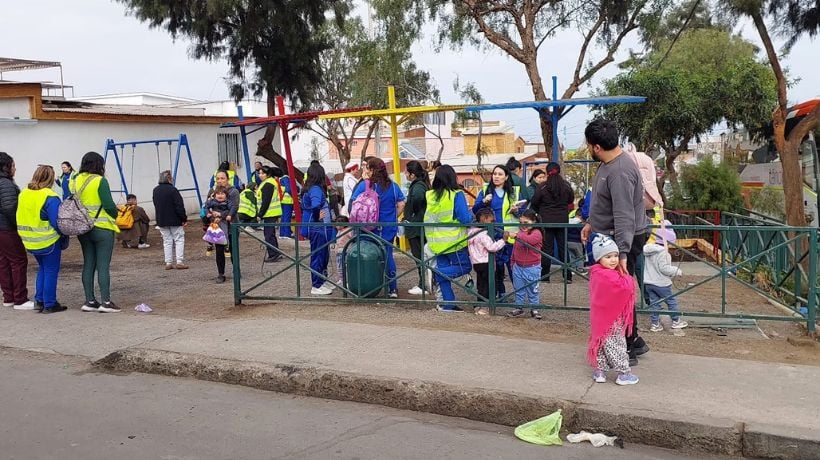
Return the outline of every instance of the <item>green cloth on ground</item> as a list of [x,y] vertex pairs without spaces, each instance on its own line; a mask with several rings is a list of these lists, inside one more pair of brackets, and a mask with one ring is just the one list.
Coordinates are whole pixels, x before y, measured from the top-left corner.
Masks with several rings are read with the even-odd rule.
[[560,431],[562,423],[562,414],[560,409],[549,415],[523,424],[517,427],[514,432],[515,436],[524,441],[535,444],[547,446],[554,445],[562,445],[562,441],[560,437]]
[[115,233],[111,230],[94,227],[90,232],[78,236],[83,255],[83,263],[82,280],[86,302],[96,300],[94,289],[94,274],[96,270],[100,291],[100,301],[104,303],[110,301],[110,265],[112,257],[115,239]]

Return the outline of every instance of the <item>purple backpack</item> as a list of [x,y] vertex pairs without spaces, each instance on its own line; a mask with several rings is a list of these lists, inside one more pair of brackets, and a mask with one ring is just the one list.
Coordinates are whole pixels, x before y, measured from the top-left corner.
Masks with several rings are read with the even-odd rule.
[[[349,216],[350,222],[357,223],[379,222],[380,199],[378,194],[371,185],[369,180],[365,180],[365,190],[352,201]],[[377,226],[366,226],[362,228],[370,231],[374,230]]]

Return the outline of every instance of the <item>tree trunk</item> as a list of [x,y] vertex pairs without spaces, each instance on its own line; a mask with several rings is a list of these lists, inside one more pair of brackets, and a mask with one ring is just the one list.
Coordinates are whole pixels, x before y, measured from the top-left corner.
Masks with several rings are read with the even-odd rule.
[[679,151],[673,151],[675,152],[668,153],[665,160],[666,176],[667,176],[671,186],[674,194],[679,197],[681,196],[681,192],[679,180],[677,172],[675,168],[674,162],[681,152]]
[[380,121],[379,119],[374,119],[370,124],[364,144],[361,150],[361,162],[363,162],[366,155],[367,149],[373,134]]
[[[257,150],[255,154],[264,158],[270,161],[284,172],[287,173],[287,161],[282,155],[275,151],[272,144],[279,125],[270,125],[266,128],[264,136],[257,142]],[[297,177],[292,178],[302,184],[303,172],[294,166],[294,169]]]

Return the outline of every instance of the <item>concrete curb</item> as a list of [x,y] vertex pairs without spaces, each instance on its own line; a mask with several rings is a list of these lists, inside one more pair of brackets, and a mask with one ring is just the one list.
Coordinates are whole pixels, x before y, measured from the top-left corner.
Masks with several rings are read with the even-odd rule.
[[468,388],[443,383],[354,374],[346,372],[295,365],[236,361],[191,354],[135,348],[115,352],[95,362],[95,366],[107,370],[149,373],[241,385],[264,390],[330,399],[367,403],[511,426],[515,426],[561,409],[564,416],[563,430],[569,432],[584,430],[616,434],[625,441],[692,452],[783,459],[820,459],[820,431],[791,429],[780,427],[746,426],[743,422],[628,409],[624,407],[592,405],[551,398],[477,388]]

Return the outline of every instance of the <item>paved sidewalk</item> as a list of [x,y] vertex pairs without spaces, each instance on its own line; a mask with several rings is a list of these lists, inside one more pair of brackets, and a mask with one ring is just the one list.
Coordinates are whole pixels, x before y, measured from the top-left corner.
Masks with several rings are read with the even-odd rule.
[[[452,389],[474,389],[517,397],[561,401],[613,414],[638,414],[648,420],[667,420],[696,426],[708,434],[710,427],[732,431],[741,423],[740,434],[762,431],[787,439],[798,438],[820,444],[820,395],[817,390],[820,379],[820,367],[765,363],[649,352],[634,370],[642,382],[632,387],[619,387],[611,381],[606,384],[592,384],[589,367],[584,362],[584,347],[473,334],[335,322],[290,319],[221,320],[208,322],[189,321],[149,315],[81,313],[75,310],[57,315],[46,316],[3,309],[0,313],[0,346],[47,351],[96,359],[125,348],[142,352],[173,352],[177,362],[185,356],[208,357],[230,363],[247,363],[289,366],[288,376],[305,368],[378,378],[446,385]],[[671,436],[683,435],[670,425]]]

